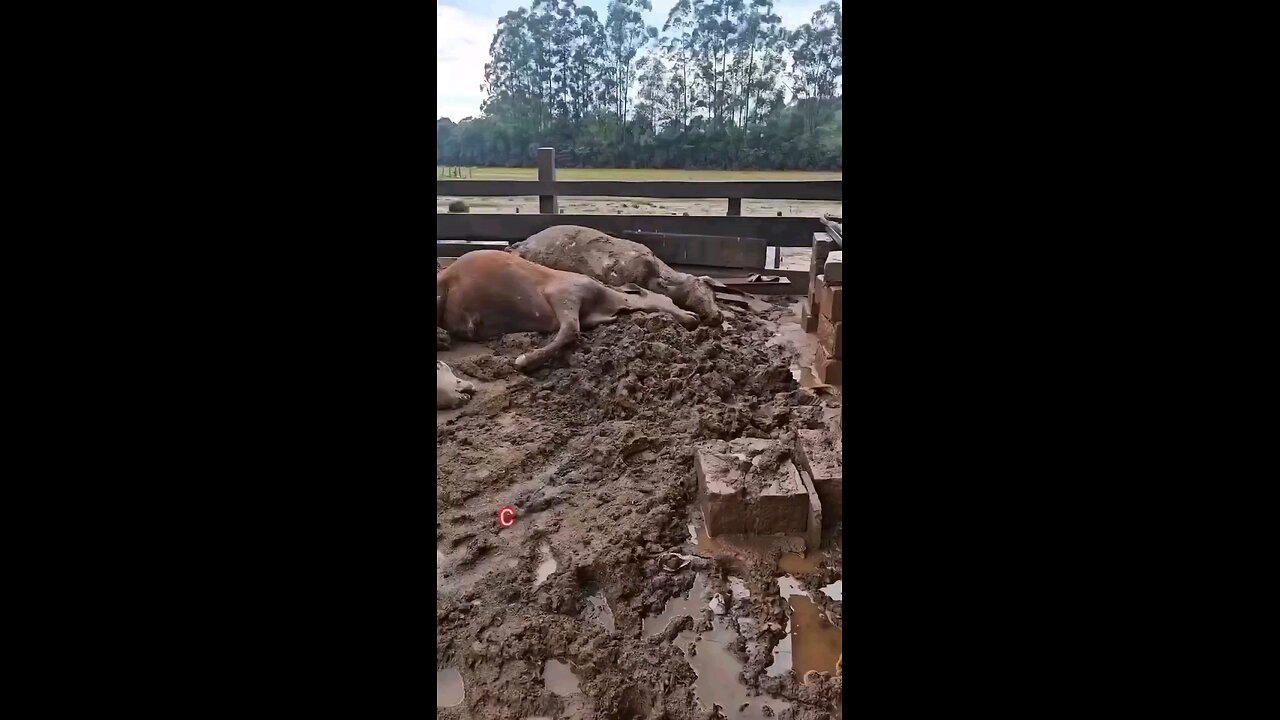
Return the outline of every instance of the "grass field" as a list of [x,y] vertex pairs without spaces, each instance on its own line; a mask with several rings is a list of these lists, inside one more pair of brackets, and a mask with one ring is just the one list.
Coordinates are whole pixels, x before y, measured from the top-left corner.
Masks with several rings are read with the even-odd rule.
[[[679,170],[653,169],[587,169],[557,168],[556,177],[560,180],[771,180],[787,181],[842,179],[842,172]],[[698,199],[578,197],[560,197],[558,206],[568,214],[603,214],[724,215],[727,211],[727,199]],[[837,201],[753,200],[743,200],[742,209],[743,215],[776,216],[779,212],[784,216],[819,216],[825,212],[842,215],[842,204]],[[463,196],[472,212],[489,213],[538,213],[537,196],[476,198]],[[476,167],[464,169],[471,175],[460,179],[487,180],[536,180],[537,168],[506,168]],[[437,212],[447,212],[447,205],[458,197],[437,196]],[[436,167],[437,179],[459,179],[441,177],[442,167]]]

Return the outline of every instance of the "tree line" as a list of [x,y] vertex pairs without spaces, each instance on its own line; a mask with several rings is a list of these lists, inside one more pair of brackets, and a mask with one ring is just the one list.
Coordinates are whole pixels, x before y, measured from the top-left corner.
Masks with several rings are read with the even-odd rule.
[[499,20],[486,65],[482,117],[455,121],[441,117],[437,122],[437,165],[531,166],[539,146],[555,146],[558,166],[750,169],[841,169],[842,163],[842,11],[839,2],[825,2],[806,23],[791,31],[783,27],[771,0],[678,0],[660,29],[645,24],[641,11],[653,9],[649,0],[610,0],[603,18],[591,7],[575,5],[574,0],[534,0],[529,7],[510,11]]

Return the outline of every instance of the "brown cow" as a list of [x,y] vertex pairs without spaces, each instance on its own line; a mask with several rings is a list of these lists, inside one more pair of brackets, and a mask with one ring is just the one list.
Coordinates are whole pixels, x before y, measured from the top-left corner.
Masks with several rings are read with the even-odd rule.
[[677,308],[670,298],[635,287],[614,289],[584,275],[547,268],[506,252],[497,250],[481,250],[466,253],[437,276],[437,325],[455,336],[473,340],[520,332],[557,333],[547,346],[519,356],[514,363],[518,369],[527,370],[542,364],[553,354],[576,340],[578,332],[616,319],[619,313],[637,311],[666,312],[690,330],[697,327],[699,318],[695,314]]
[[639,243],[614,237],[590,228],[571,225],[560,225],[548,228],[512,246],[509,251],[525,259],[550,268],[584,274],[610,286],[622,286],[633,284],[671,298],[677,306],[695,312],[706,324],[720,324],[721,315],[716,305],[713,287],[709,279],[675,271],[655,256],[649,248]]

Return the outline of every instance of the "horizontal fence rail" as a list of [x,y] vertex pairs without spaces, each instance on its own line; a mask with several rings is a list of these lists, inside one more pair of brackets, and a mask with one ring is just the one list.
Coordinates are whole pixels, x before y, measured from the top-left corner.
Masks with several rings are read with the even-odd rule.
[[826,231],[818,218],[794,217],[618,215],[471,214],[467,213],[445,214],[437,212],[436,235],[437,239],[517,242],[555,225],[578,225],[592,228],[617,237],[630,232],[641,232],[748,238],[762,239],[771,245],[785,247],[811,247],[813,233]]
[[[813,235],[826,229],[818,217],[742,216],[742,199],[841,201],[843,180],[775,181],[635,181],[609,180],[557,181],[553,148],[538,149],[538,180],[437,180],[437,197],[539,197],[539,214],[436,213],[437,257],[457,256],[466,252],[522,241],[536,233],[556,225],[580,225],[611,235],[635,240],[650,247],[664,262],[730,268],[758,268],[764,266],[767,247],[810,247]],[[560,196],[594,197],[727,198],[727,214],[722,216],[616,215],[564,214],[557,208]]]
[[840,200],[842,196],[842,180],[818,181],[618,181],[606,180],[572,181],[504,180],[437,180],[437,196],[467,197],[573,196],[671,198],[789,199],[794,200]]

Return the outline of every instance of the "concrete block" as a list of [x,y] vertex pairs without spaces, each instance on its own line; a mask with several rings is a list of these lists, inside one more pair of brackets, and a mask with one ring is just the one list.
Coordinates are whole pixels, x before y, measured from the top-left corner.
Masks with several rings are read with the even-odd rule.
[[694,460],[699,489],[699,500],[708,534],[712,536],[731,534],[771,535],[780,534],[803,537],[809,527],[810,498],[793,460],[795,450],[770,439],[739,438],[729,442],[713,441],[696,447]]
[[824,265],[824,274],[828,282],[833,283],[842,283],[842,251],[831,251],[826,258]]
[[[753,467],[747,480],[748,498],[747,531],[756,534],[787,534],[804,535],[808,527],[810,501],[798,471],[793,462],[786,460],[779,467],[763,470]],[[758,491],[751,492],[758,485]]]
[[827,528],[842,520],[842,467],[840,439],[825,429],[808,430],[803,428],[797,432],[796,459],[801,469],[811,480],[815,491],[821,503],[822,521]]
[[802,306],[800,319],[800,323],[806,333],[812,333],[816,331],[819,323],[819,316],[814,311],[810,309],[810,305],[807,300]]
[[827,350],[828,355],[842,361],[842,322],[838,321],[834,322],[825,317],[818,317],[816,333],[820,346]]
[[727,534],[740,534],[746,531],[745,474],[742,464],[736,456],[712,451],[702,448],[695,448],[694,463],[698,485],[700,506],[708,534],[712,536]]
[[826,232],[816,232],[813,236],[811,259],[811,265],[809,273],[809,285],[811,289],[817,285],[816,279],[823,271],[828,254],[837,248],[835,243]]
[[813,371],[818,380],[825,384],[838,385],[842,384],[842,361],[832,358],[823,347],[819,346],[816,351]]
[[829,319],[834,322],[842,320],[842,298],[843,294],[841,285],[835,285],[825,282],[825,276],[819,276],[819,291],[818,298],[820,315]]

